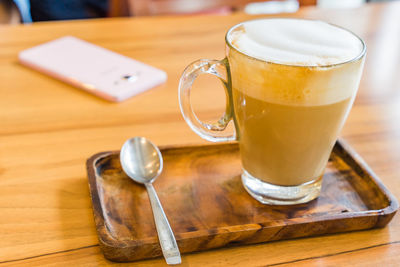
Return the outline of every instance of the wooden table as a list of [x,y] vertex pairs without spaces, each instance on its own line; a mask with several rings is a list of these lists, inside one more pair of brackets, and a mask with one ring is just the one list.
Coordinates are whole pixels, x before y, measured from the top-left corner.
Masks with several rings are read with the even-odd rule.
[[[17,265],[41,266],[45,265],[76,266],[81,265],[92,266],[113,264],[104,259],[99,248],[92,213],[85,168],[85,160],[96,152],[119,149],[127,138],[140,135],[151,138],[157,145],[198,143],[205,142],[191,131],[180,115],[177,98],[177,90],[180,74],[187,64],[199,58],[222,58],[224,54],[224,34],[229,27],[252,16],[242,14],[227,16],[166,17],[131,19],[117,19],[48,23],[20,26],[0,26],[0,33],[0,215],[0,266]],[[301,10],[296,16],[323,19],[349,28],[364,38],[368,46],[368,55],[358,97],[342,134],[374,170],[396,197],[400,198],[400,18],[400,3],[370,5],[361,9],[342,11],[319,11],[313,8]],[[166,84],[119,104],[109,103],[17,64],[18,51],[65,35],[73,35],[128,56],[166,70],[169,78]],[[183,256],[183,266],[232,266],[291,265],[302,266],[319,265],[337,266],[372,265],[388,266],[400,264],[400,218],[398,214],[387,227],[380,229],[216,250]],[[223,91],[218,81],[205,77],[196,82],[196,86],[204,88],[195,90],[195,106],[201,118],[214,118],[223,111]],[[135,266],[165,265],[163,258],[136,263]],[[216,101],[207,101],[215,94]]]

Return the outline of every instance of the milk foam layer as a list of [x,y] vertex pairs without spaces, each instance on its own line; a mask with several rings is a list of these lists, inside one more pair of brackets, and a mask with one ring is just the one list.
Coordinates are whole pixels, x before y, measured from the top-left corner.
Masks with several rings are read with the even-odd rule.
[[277,63],[293,65],[318,66],[336,64],[348,61],[358,56],[361,52],[363,48],[363,44],[356,36],[345,30],[321,21],[293,19],[266,19],[262,20],[255,20],[246,22],[232,32],[229,37],[231,44],[240,51],[253,57],[263,60]]
[[[363,44],[356,36],[347,31],[320,21],[293,19],[266,19],[246,22],[231,30],[228,35],[228,40],[236,49],[227,49],[227,55],[229,62],[233,88],[253,98],[270,103],[301,106],[315,106],[333,104],[354,97],[358,88],[363,67],[365,57],[342,64],[334,65],[336,63],[342,63],[358,57],[363,52]],[[283,64],[270,64],[270,61]],[[259,58],[265,60],[257,60],[253,57]],[[259,39],[255,42],[254,37]]]

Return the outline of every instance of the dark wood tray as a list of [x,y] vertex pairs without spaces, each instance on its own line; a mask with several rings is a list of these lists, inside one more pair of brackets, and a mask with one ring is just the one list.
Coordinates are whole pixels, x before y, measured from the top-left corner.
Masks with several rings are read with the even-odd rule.
[[[238,145],[234,143],[202,146],[176,147],[165,147],[161,149],[164,159],[164,171],[154,184],[171,226],[175,234],[181,253],[193,252],[232,245],[240,245],[326,234],[381,227],[385,226],[392,218],[398,209],[398,202],[357,154],[347,145],[341,141],[336,143],[324,176],[321,195],[310,203],[293,206],[275,206],[263,205],[251,197],[242,186],[240,177],[241,169]],[[131,261],[161,256],[162,252],[159,245],[150,205],[145,187],[134,182],[123,173],[119,160],[119,151],[96,154],[86,161],[95,222],[101,247],[106,258],[115,261]]]

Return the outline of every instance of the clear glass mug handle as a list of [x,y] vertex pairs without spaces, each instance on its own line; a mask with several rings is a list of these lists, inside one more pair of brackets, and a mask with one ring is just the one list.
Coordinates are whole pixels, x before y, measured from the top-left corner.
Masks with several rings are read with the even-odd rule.
[[[228,134],[223,132],[233,117],[232,95],[231,84],[228,60],[226,58],[220,61],[216,60],[201,59],[194,62],[187,66],[181,77],[179,85],[179,101],[181,112],[185,120],[191,129],[201,137],[209,141],[216,142],[237,140],[235,132]],[[200,121],[194,112],[190,100],[190,93],[194,80],[201,74],[211,74],[217,77],[222,81],[227,97],[225,114],[216,122],[211,124]]]

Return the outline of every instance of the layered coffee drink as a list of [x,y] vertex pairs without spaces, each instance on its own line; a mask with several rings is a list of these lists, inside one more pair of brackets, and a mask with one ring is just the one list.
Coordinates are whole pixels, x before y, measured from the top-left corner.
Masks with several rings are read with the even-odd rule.
[[236,132],[239,143],[244,171],[244,184],[249,183],[265,182],[272,185],[290,187],[317,181],[322,176],[333,146],[352,105],[359,83],[364,59],[363,54],[365,47],[359,38],[347,30],[319,21],[291,19],[266,19],[244,22],[227,33],[228,50],[227,55],[230,67]]
[[[320,194],[324,170],[335,142],[353,103],[359,85],[365,57],[366,47],[363,41],[350,31],[321,21],[298,19],[271,18],[254,20],[241,23],[232,27],[226,34],[226,58],[219,60],[201,59],[189,64],[182,74],[179,85],[179,101],[182,114],[191,129],[204,139],[215,142],[221,142],[238,140],[243,170],[241,177],[244,187],[250,195],[262,203],[277,205],[289,205],[309,202]],[[223,83],[228,97],[225,114],[217,122],[212,124],[200,121],[194,112],[191,103],[190,94],[193,83],[198,76],[204,74],[216,75]],[[232,119],[235,125],[235,132],[224,131]]]

